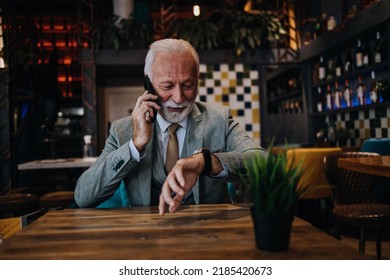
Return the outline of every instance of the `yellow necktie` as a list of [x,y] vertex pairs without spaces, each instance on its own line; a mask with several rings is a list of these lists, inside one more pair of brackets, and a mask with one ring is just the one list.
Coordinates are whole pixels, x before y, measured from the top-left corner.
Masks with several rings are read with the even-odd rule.
[[176,163],[179,158],[179,152],[178,141],[176,133],[176,130],[181,126],[175,122],[168,127],[169,135],[168,146],[167,144],[166,160],[165,169],[166,173],[169,173],[170,171]]

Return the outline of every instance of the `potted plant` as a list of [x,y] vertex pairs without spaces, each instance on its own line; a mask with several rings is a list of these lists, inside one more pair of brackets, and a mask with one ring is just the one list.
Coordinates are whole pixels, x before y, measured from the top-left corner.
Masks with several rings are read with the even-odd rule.
[[[281,251],[289,249],[289,245],[292,223],[299,198],[307,191],[307,188],[298,187],[298,182],[304,174],[301,168],[301,163],[296,164],[292,158],[288,159],[286,151],[276,154],[270,153],[266,158],[260,155],[244,162],[246,173],[241,175],[247,187],[246,190],[248,197],[252,204],[251,209],[251,214],[253,222],[257,248],[270,251]],[[273,151],[271,147],[268,151]]]

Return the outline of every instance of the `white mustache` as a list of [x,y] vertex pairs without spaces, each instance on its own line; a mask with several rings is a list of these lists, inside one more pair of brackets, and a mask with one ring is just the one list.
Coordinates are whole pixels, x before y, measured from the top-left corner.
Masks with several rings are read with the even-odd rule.
[[183,103],[179,104],[175,103],[173,100],[169,100],[166,102],[162,103],[163,106],[168,107],[175,109],[182,109],[188,106],[189,104],[189,103],[186,99]]

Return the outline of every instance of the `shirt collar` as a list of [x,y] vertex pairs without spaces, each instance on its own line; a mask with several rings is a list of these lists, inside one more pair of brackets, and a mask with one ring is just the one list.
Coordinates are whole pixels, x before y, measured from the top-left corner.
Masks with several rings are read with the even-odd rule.
[[[172,124],[166,120],[159,114],[158,113],[156,119],[160,128],[162,133],[166,132],[168,127]],[[188,124],[188,115],[183,121],[179,122],[179,124],[182,128],[186,129]]]

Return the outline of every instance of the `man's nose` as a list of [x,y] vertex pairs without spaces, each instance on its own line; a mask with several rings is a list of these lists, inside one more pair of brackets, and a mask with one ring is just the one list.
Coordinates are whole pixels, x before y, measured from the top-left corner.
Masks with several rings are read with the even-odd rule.
[[172,99],[175,103],[180,104],[185,100],[184,92],[180,86],[176,86],[174,89],[173,93],[171,99],[172,97]]

